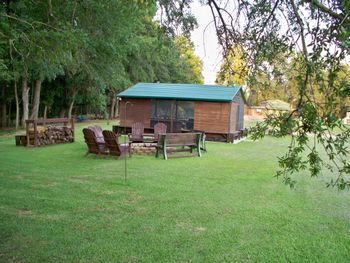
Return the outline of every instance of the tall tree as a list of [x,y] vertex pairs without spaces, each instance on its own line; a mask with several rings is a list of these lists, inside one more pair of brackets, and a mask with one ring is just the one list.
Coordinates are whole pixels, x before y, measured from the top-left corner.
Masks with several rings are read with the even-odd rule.
[[160,15],[160,23],[164,29],[167,34],[171,36],[180,35],[184,35],[189,38],[190,32],[194,29],[197,24],[196,18],[195,18],[190,9],[190,5],[194,0],[157,0],[157,4]]
[[[5,120],[12,102],[16,100],[16,111],[18,115],[22,106],[22,125],[29,118],[37,118],[42,114],[47,115],[50,108],[50,115],[55,115],[72,117],[76,99],[100,110],[106,107],[107,95],[113,107],[108,111],[114,112],[115,94],[135,82],[141,81],[188,82],[200,82],[200,61],[196,59],[191,50],[177,46],[174,41],[175,33],[180,32],[187,36],[196,23],[189,9],[190,0],[157,0],[129,0],[85,1],[65,0],[64,2],[41,0],[36,1],[25,0],[21,1],[0,1],[0,91],[11,99],[1,101],[2,112]],[[161,20],[166,23],[161,25],[153,20],[158,8],[165,12]]]
[[236,46],[229,49],[227,55],[224,60],[217,74],[216,83],[224,85],[231,85],[229,86],[235,85],[240,86],[244,85],[246,81],[247,75],[246,61],[241,50],[240,46]]
[[156,82],[193,83],[200,83],[204,80],[201,75],[202,67],[202,63],[198,57],[194,54],[193,46],[189,40],[184,36],[173,37],[167,35],[157,22],[152,21],[149,18],[144,21],[143,26],[139,28],[138,36],[134,40],[134,49],[131,51],[125,64],[131,83],[144,82]]
[[190,82],[201,84],[204,83],[204,79],[202,74],[203,68],[203,63],[199,57],[195,54],[195,49],[193,44],[186,36],[182,35],[178,36],[173,40],[177,49],[180,54],[180,59],[181,57],[184,61],[185,59],[185,63],[189,68]]

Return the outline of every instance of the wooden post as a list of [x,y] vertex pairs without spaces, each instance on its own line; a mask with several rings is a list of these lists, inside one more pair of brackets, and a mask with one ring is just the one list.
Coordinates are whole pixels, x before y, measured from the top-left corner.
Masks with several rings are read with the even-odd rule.
[[28,120],[25,120],[26,124],[25,123],[26,127],[26,134],[27,136],[26,135],[27,139],[27,148],[30,144],[29,131],[29,124]]
[[34,147],[37,147],[37,120],[34,120]]
[[196,136],[197,151],[198,156],[201,157],[201,135],[199,132]]
[[174,109],[173,107],[175,103],[173,103],[177,101],[174,100],[172,102],[171,100],[171,105],[170,120],[170,132],[174,132],[173,128],[174,124],[173,121],[174,123],[173,112],[174,114]]
[[231,120],[232,115],[231,117],[232,109],[232,100],[230,103],[229,110],[229,114],[228,129],[228,133],[232,132],[231,129],[231,124],[232,118]]
[[73,143],[75,141],[75,137],[74,126],[74,120],[72,117],[70,121],[71,121],[71,127],[73,138]]

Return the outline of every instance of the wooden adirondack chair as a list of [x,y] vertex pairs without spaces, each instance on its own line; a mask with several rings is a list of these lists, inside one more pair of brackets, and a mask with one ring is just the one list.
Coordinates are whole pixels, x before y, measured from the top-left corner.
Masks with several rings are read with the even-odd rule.
[[95,135],[97,142],[102,143],[106,142],[104,140],[104,138],[102,132],[103,131],[101,127],[97,125],[93,125],[95,126],[89,126],[88,129],[92,130],[95,134]]
[[158,123],[154,125],[154,142],[158,142],[159,133],[160,134],[165,134],[167,130],[167,128],[166,124],[162,123]]
[[119,144],[118,140],[118,136],[113,132],[112,131],[104,130],[103,133],[104,138],[106,145],[109,150],[109,154],[112,155],[119,157],[117,158],[119,159],[123,157],[128,153],[131,158],[131,150],[129,146],[130,145],[127,145]]
[[88,152],[85,154],[87,155],[91,153],[99,155],[104,154],[104,155],[109,153],[108,152],[105,146],[105,143],[99,142],[98,142],[94,131],[88,128],[84,128],[83,130],[84,138],[88,148]]
[[132,133],[128,135],[129,137],[129,142],[143,142],[144,126],[144,124],[139,122],[132,124]]

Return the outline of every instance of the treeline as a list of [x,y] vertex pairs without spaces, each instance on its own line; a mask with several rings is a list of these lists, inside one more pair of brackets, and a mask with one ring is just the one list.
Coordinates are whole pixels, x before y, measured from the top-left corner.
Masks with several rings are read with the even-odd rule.
[[[279,53],[269,60],[264,61],[261,66],[256,68],[253,76],[248,77],[248,72],[247,63],[239,46],[237,46],[229,51],[217,74],[216,83],[226,85],[235,85],[244,86],[245,90],[246,100],[248,105],[259,105],[262,101],[279,99],[287,102],[291,104],[293,108],[297,107],[298,99],[300,95],[299,84],[301,75],[304,69],[302,63],[302,57],[300,53],[293,52]],[[310,74],[309,81],[310,88],[306,94],[310,98],[321,113],[325,112],[328,105],[327,99],[332,95],[333,111],[338,117],[344,117],[346,112],[350,110],[350,98],[345,96],[340,96],[340,93],[349,91],[350,75],[350,66],[345,63],[339,65],[337,72],[332,74],[330,70],[325,68],[319,71],[318,74]]]
[[[168,1],[130,0],[101,1],[97,0],[81,1],[66,0],[62,1],[41,0],[33,1],[28,0],[14,1],[0,1],[0,99],[1,127],[24,125],[24,120],[29,118],[65,116],[70,118],[74,113],[74,105],[81,105],[90,112],[99,112],[113,119],[116,111],[116,94],[136,82],[171,82],[202,83],[202,62],[194,53],[194,48],[188,37],[190,31],[195,26],[196,20],[185,10],[188,5],[181,6],[183,13],[170,12],[173,6],[166,6]],[[174,17],[170,24],[171,16],[167,21],[171,26],[162,25],[153,19],[158,9],[165,9]],[[181,34],[175,35],[174,27],[180,27]]]

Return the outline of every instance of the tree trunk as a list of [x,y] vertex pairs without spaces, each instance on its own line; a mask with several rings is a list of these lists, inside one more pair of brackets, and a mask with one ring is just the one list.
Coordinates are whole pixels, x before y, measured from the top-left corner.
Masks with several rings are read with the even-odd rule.
[[25,73],[22,78],[22,105],[23,109],[22,114],[22,126],[24,127],[26,126],[26,122],[25,122],[28,118],[29,113],[28,110],[28,99],[29,91],[28,82],[28,78],[27,73]]
[[115,112],[116,98],[114,93],[112,93],[112,98],[110,111],[109,115],[109,119],[112,119],[110,120],[114,119],[115,115],[114,117]]
[[68,113],[68,118],[70,119],[72,116],[72,112],[74,104],[74,100],[72,100],[69,106]]
[[1,108],[1,127],[3,127],[3,128],[7,126],[6,124],[7,122],[7,108],[5,97],[6,90],[6,86],[5,83],[2,87],[1,94],[2,101]]
[[75,100],[75,97],[77,93],[77,91],[74,87],[72,90],[72,98],[71,102],[69,106],[68,113],[68,117],[69,119],[72,118],[72,112]]
[[47,112],[48,108],[47,105],[45,105],[44,110],[44,119],[47,119]]
[[16,112],[15,127],[17,131],[19,124],[19,102],[18,95],[17,86],[17,82],[14,82],[14,90],[15,98],[16,108]]
[[32,102],[32,106],[31,119],[37,119],[38,117],[39,107],[40,101],[41,87],[42,81],[43,80],[39,79],[35,81],[34,97]]
[[12,106],[12,101],[10,101],[8,106],[7,123],[8,127],[11,127],[12,125],[11,121],[11,117],[12,111],[11,112]]

